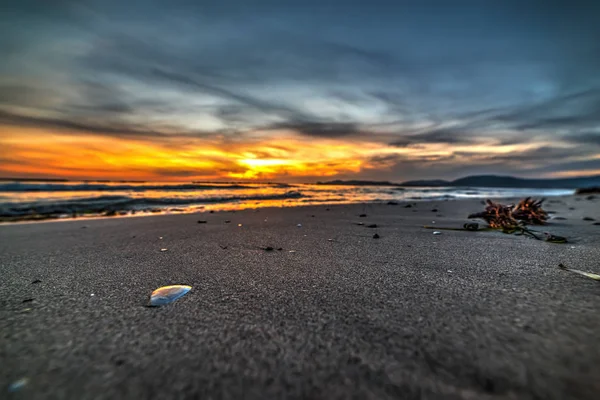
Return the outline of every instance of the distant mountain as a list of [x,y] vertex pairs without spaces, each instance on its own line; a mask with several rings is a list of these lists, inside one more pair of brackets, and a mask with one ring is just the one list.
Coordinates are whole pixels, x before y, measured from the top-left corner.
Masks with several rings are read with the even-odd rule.
[[429,186],[438,187],[442,186],[459,187],[486,187],[509,188],[554,188],[571,189],[595,187],[600,186],[600,176],[551,179],[527,179],[508,176],[486,175],[480,175],[476,176],[469,176],[452,181],[440,180],[414,180],[401,183],[395,183],[387,181],[344,180],[338,180],[323,182],[316,182],[320,185],[344,185],[367,186]]
[[401,186],[452,186],[475,187],[489,187],[530,188],[561,188],[570,189],[600,186],[600,176],[551,179],[530,179],[518,178],[510,176],[484,175],[478,176],[470,176],[451,181],[436,180],[426,181],[411,181],[402,183]]
[[491,175],[487,176],[472,176],[459,179],[451,182],[451,186],[466,186],[489,187],[533,188],[578,188],[596,186],[600,185],[600,176],[586,177],[563,178],[557,179],[525,179],[508,176],[497,176]]

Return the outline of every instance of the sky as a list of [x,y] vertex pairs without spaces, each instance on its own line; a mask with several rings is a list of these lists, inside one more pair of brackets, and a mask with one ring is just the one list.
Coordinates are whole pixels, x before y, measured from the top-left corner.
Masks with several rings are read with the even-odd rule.
[[498,174],[528,177],[562,177],[600,174],[600,2],[536,0],[469,1],[435,0],[410,1],[244,0],[199,1],[23,0],[2,6],[0,16],[0,177],[93,179],[192,180],[247,180],[298,182],[333,179],[361,179],[403,181],[411,179],[456,178],[473,174]]

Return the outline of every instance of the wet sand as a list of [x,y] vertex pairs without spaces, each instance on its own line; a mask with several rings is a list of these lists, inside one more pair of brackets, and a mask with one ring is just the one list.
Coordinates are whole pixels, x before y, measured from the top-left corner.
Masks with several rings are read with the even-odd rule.
[[[559,263],[600,274],[600,200],[581,196],[560,198],[544,206],[556,216],[544,230],[570,238],[570,244],[556,244],[495,232],[442,231],[438,236],[422,225],[460,227],[469,213],[483,209],[479,201],[442,201],[417,204],[328,206],[130,218],[82,220],[0,226],[0,398],[41,399],[89,399],[276,398],[539,399],[596,399],[600,397],[600,283],[557,269]],[[168,284],[189,284],[194,289],[179,301],[160,308],[145,308],[152,289]],[[8,393],[8,384],[25,377],[28,383],[15,393]]]

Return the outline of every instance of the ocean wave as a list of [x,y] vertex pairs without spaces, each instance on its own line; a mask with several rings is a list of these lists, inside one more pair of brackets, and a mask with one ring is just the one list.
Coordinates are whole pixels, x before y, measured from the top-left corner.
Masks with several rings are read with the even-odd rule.
[[295,199],[307,197],[297,191],[290,191],[280,194],[262,195],[213,197],[197,198],[174,198],[165,197],[159,198],[116,196],[102,196],[64,200],[42,201],[19,203],[0,203],[0,217],[6,218],[23,217],[33,215],[60,215],[114,213],[138,210],[148,210],[173,206],[196,205],[248,201],[275,200]]
[[234,184],[215,185],[205,184],[140,184],[136,185],[128,184],[79,183],[68,183],[64,184],[58,183],[35,183],[12,182],[0,184],[0,192],[43,192],[98,191],[130,191],[139,192],[152,190],[157,191],[183,191],[200,190],[223,189],[247,189],[253,187],[244,185]]

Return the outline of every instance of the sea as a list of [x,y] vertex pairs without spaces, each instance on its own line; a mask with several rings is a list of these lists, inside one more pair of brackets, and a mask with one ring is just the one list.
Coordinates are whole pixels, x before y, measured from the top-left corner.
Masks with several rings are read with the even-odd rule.
[[306,205],[394,202],[486,198],[543,197],[569,195],[574,193],[573,189],[482,188],[474,187],[419,187],[307,184],[258,183],[216,183],[194,182],[187,183],[155,182],[59,181],[2,181],[0,185],[0,222],[7,222],[27,220],[59,219],[83,217],[149,215],[160,213],[186,213],[212,210],[217,211],[269,207],[294,207]]

